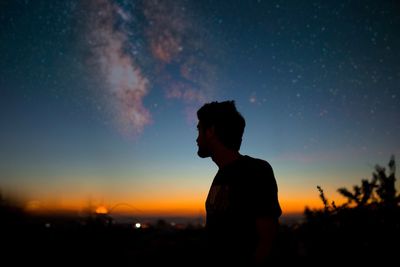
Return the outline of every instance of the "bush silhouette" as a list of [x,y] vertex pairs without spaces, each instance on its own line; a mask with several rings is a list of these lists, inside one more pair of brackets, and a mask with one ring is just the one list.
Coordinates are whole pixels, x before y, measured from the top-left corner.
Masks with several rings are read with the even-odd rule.
[[362,179],[361,185],[355,185],[351,190],[339,187],[338,192],[348,199],[347,203],[337,207],[333,201],[330,204],[321,187],[317,185],[324,208],[311,210],[307,207],[304,212],[305,221],[298,230],[299,242],[304,242],[306,252],[304,256],[309,259],[318,258],[328,258],[339,261],[350,260],[366,263],[373,261],[384,262],[394,261],[399,250],[400,226],[400,209],[399,204],[400,197],[397,193],[395,185],[395,159],[392,155],[388,165],[389,173],[386,172],[386,168],[376,165],[371,179]]

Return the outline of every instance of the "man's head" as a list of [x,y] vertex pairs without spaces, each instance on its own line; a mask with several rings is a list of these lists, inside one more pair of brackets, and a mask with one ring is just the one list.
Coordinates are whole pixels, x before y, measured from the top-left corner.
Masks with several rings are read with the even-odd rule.
[[204,104],[197,112],[197,116],[199,121],[198,126],[199,136],[198,134],[197,143],[199,147],[198,155],[203,158],[211,156],[214,143],[212,142],[218,142],[228,149],[239,151],[245,126],[245,120],[241,114],[237,111],[234,101],[226,101],[222,102],[212,102]]

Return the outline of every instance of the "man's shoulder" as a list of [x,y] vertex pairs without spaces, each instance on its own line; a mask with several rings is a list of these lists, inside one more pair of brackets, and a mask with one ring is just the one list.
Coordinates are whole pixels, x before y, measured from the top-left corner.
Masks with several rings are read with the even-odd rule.
[[275,175],[272,167],[268,161],[266,160],[249,156],[244,156],[244,162],[245,162],[243,170],[247,176],[247,180],[251,183],[255,183],[262,187],[267,184],[269,188],[274,188],[276,183]]
[[243,157],[245,164],[254,168],[266,168],[272,170],[272,167],[268,161],[263,159],[252,157],[247,155],[243,156]]

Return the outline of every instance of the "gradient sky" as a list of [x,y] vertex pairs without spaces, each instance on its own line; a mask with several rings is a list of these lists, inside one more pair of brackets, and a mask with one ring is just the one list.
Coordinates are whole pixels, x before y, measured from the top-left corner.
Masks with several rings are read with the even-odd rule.
[[335,191],[340,187],[350,187],[361,182],[361,178],[370,178],[376,164],[386,167],[391,155],[400,156],[400,7],[397,1],[265,1],[188,1],[160,1],[152,0],[132,1],[94,0],[86,1],[5,0],[0,3],[0,185],[4,194],[23,196],[30,208],[54,209],[81,209],[90,201],[96,205],[102,204],[111,207],[120,202],[128,203],[133,213],[172,214],[203,214],[206,195],[217,169],[211,159],[199,159],[196,153],[197,121],[195,112],[203,103],[214,100],[234,100],[247,122],[241,153],[268,160],[274,169],[279,188],[279,196],[284,213],[301,212],[305,206],[321,207],[316,185],[323,187],[328,199],[340,203],[344,199]]

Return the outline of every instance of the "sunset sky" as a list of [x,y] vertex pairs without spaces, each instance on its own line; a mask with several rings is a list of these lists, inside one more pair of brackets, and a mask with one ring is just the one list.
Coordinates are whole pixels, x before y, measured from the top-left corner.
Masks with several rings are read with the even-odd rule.
[[110,208],[121,202],[120,210],[140,214],[198,215],[204,213],[204,202],[217,168],[211,160],[198,158],[196,152],[197,123],[196,110],[207,101],[234,100],[247,122],[241,153],[267,160],[273,167],[279,187],[279,197],[284,214],[303,211],[304,207],[322,207],[316,185],[323,188],[329,200],[340,204],[344,200],[336,191],[340,186],[349,188],[360,183],[362,178],[370,178],[376,164],[386,167],[391,155],[400,156],[400,7],[397,1],[274,1],[150,0],[134,1],[92,0],[86,1],[5,0],[0,3],[0,186],[2,194],[22,197],[29,209],[82,209],[90,203]]

